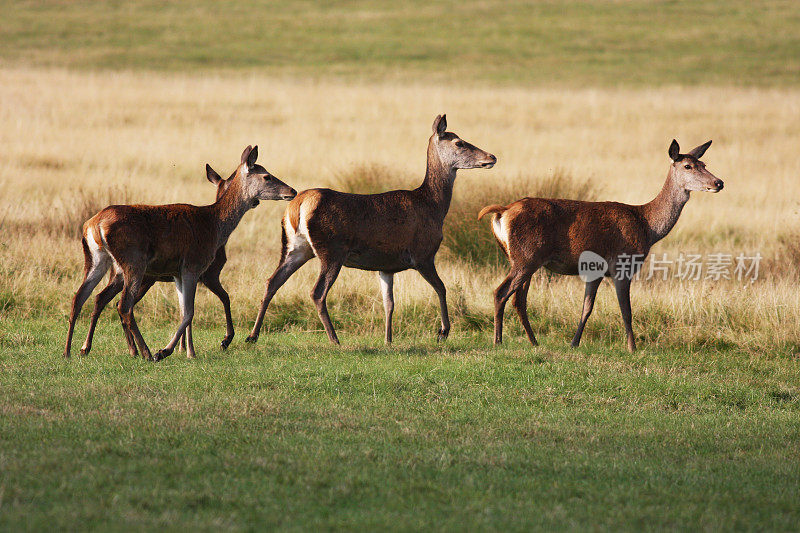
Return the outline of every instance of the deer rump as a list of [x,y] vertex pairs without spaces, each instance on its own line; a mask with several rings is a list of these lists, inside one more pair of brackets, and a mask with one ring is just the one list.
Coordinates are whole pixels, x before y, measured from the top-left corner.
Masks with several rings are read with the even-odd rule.
[[[533,198],[527,197],[517,201],[504,208],[500,206],[491,206],[484,209],[479,217],[492,213],[492,231],[498,243],[508,257],[516,262],[539,262],[549,271],[564,275],[578,275],[579,258],[582,252],[591,251],[601,255],[612,266],[620,255],[646,255],[649,250],[647,233],[643,228],[644,219],[636,207],[616,202],[594,202],[560,199]],[[606,276],[614,275],[610,268]]]
[[416,191],[398,190],[375,194],[359,194],[345,193],[328,189],[311,189],[301,193],[288,207],[283,223],[285,238],[283,254],[287,254],[287,247],[292,248],[297,245],[297,239],[307,239],[314,255],[339,258],[345,266],[368,271],[398,272],[416,267],[434,257],[442,241],[442,232],[436,220],[422,208]]

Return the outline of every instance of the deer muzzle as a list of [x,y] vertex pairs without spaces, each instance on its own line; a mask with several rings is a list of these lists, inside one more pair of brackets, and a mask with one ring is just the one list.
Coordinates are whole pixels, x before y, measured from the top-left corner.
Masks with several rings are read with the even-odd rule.
[[492,154],[488,154],[486,159],[478,164],[482,168],[492,168],[495,164],[497,161],[497,157]]

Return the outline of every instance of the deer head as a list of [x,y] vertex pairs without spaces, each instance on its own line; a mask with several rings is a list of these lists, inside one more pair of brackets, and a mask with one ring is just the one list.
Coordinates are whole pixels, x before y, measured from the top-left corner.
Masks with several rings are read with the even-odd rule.
[[438,115],[432,124],[433,134],[430,140],[442,163],[446,168],[455,169],[490,168],[496,163],[497,157],[461,139],[458,135],[447,131],[446,115]]
[[675,183],[686,191],[695,191],[718,192],[723,189],[724,183],[707,170],[705,165],[700,159],[713,141],[709,141],[695,148],[687,154],[681,154],[679,144],[673,139],[668,152],[672,161],[671,176]]
[[[296,191],[269,173],[263,166],[256,164],[258,153],[258,147],[247,146],[242,154],[241,161],[233,179],[239,178],[241,182],[241,189],[245,199],[252,200],[252,206],[258,205],[259,200],[290,200],[296,196]],[[217,195],[221,195],[219,189]]]

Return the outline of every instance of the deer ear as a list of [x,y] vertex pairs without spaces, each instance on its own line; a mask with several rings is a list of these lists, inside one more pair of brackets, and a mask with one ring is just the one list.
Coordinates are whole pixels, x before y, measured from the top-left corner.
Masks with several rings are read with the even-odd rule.
[[677,161],[679,154],[680,150],[678,142],[674,139],[673,139],[668,151],[669,156],[673,161]]
[[444,134],[447,128],[446,114],[437,116],[433,123],[432,129],[434,134],[436,134],[440,136]]
[[215,171],[213,169],[209,164],[206,164],[206,176],[208,180],[214,185],[218,185],[222,180],[221,176]]
[[699,160],[704,154],[711,144],[712,142],[710,139],[709,141],[693,149],[689,154],[690,155]]
[[244,150],[241,157],[241,163],[243,164],[247,162],[249,156],[251,151],[252,151],[252,146],[248,145]]
[[258,146],[254,146],[248,155],[247,160],[247,164],[248,168],[252,168],[255,164],[258,156]]

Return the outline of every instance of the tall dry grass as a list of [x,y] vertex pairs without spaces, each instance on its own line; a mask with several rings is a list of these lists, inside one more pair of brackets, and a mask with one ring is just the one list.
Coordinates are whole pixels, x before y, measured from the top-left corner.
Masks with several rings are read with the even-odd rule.
[[[674,136],[686,149],[712,138],[715,143],[704,158],[711,170],[727,182],[720,195],[694,194],[676,228],[653,252],[762,253],[762,278],[750,285],[732,281],[650,281],[633,285],[635,330],[650,345],[712,345],[795,351],[800,335],[800,298],[796,289],[800,208],[800,161],[795,154],[800,131],[800,91],[717,88],[621,90],[565,90],[408,85],[313,83],[248,76],[232,77],[149,74],[70,73],[66,71],[0,68],[0,314],[66,316],[71,296],[81,279],[82,253],[76,236],[82,220],[105,203],[209,203],[215,193],[203,175],[206,161],[223,174],[233,169],[244,145],[257,143],[264,166],[295,188],[325,186],[361,192],[416,187],[424,175],[426,145],[434,115],[447,111],[451,130],[500,158],[495,169],[460,171],[439,262],[457,329],[489,328],[492,292],[505,268],[487,226],[474,220],[479,207],[531,195],[646,202],[659,191],[667,170],[667,146]],[[221,277],[231,294],[238,333],[242,334],[252,322],[264,283],[278,261],[281,202],[267,202],[248,215],[229,241],[229,264]],[[374,274],[345,269],[330,294],[331,312],[343,333],[379,332],[383,315]],[[538,332],[567,341],[578,318],[583,286],[578,280],[540,274],[530,292],[530,307]],[[307,295],[318,272],[313,261],[296,274],[277,295],[266,321],[269,328],[320,328]],[[432,290],[414,272],[401,274],[396,285],[398,335],[434,330],[438,312]],[[612,291],[603,289],[587,337],[617,341],[622,332]],[[141,303],[142,321],[175,319],[176,306],[172,288],[162,285]],[[197,323],[207,326],[221,324],[221,310],[214,297],[202,293]]]

